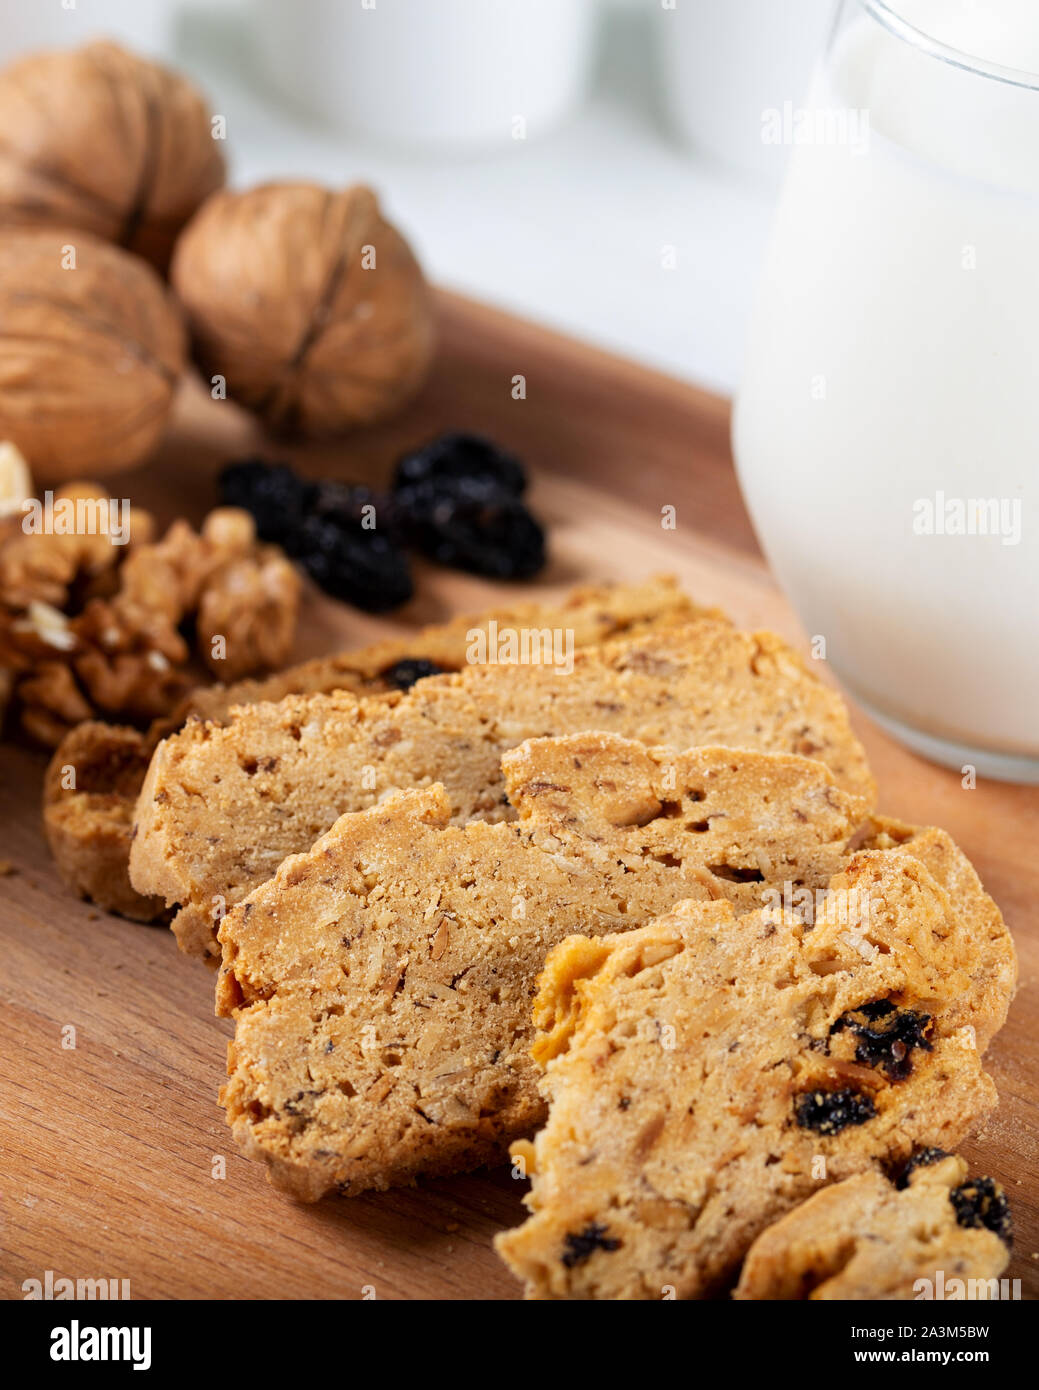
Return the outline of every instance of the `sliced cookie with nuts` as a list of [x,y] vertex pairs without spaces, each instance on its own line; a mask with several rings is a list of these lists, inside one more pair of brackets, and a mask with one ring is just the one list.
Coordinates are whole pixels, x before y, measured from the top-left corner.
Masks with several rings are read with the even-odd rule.
[[860,852],[833,881],[812,926],[780,906],[738,916],[730,902],[689,901],[639,930],[595,939],[585,934],[562,942],[548,957],[533,1010],[549,1120],[533,1142],[514,1145],[514,1160],[532,1179],[528,1221],[496,1239],[499,1252],[533,1298],[655,1299],[716,1296],[730,1285],[749,1246],[770,1225],[825,1184],[906,1161],[918,1146],[955,1146],[995,1104],[995,1090],[955,1006],[956,976],[946,978],[940,963],[972,949],[952,903],[921,863],[902,850]]
[[[624,636],[633,637],[702,618],[727,622],[719,609],[700,606],[682,592],[673,576],[659,575],[637,584],[582,585],[557,601],[543,600],[496,607],[365,646],[304,662],[265,678],[199,688],[175,711],[169,733],[193,716],[218,722],[226,721],[235,707],[264,702],[277,702],[290,695],[325,694],[342,689],[361,695],[407,690],[419,679],[462,669],[476,661],[474,637],[495,632],[570,633],[575,649],[597,646]],[[544,655],[552,662],[550,642]]]
[[[137,892],[129,882],[129,860],[134,811],[153,750],[160,740],[190,719],[223,720],[238,705],[281,699],[290,694],[326,693],[340,688],[368,695],[405,690],[422,678],[462,668],[471,654],[474,634],[498,630],[571,631],[575,647],[591,646],[624,633],[634,635],[675,625],[701,614],[721,619],[716,610],[702,610],[680,591],[673,578],[663,576],[635,585],[586,586],[576,590],[556,603],[528,603],[455,619],[408,635],[291,667],[269,677],[195,688],[169,716],[155,721],[147,733],[130,726],[90,721],[73,726],[55,752],[45,785],[44,818],[50,846],[63,880],[76,892],[108,910],[145,923],[170,919],[162,898]],[[207,607],[208,628],[217,631],[213,601]]]
[[[450,826],[450,803],[442,788],[400,793],[370,811],[344,816],[308,853],[285,860],[275,876],[230,912],[219,930],[224,961],[218,987],[218,1008],[237,1015],[223,1100],[237,1141],[246,1152],[268,1163],[275,1183],[308,1200],[333,1190],[348,1194],[478,1165],[498,1157],[508,1140],[530,1133],[545,1113],[531,1056],[530,1001],[547,952],[574,929],[592,935],[632,931],[682,898],[724,902],[751,916],[789,882],[819,891],[844,867],[850,880],[840,900],[854,914],[870,864],[896,858],[932,916],[919,915],[949,939],[948,956],[972,952],[971,922],[951,913],[947,897],[920,862],[903,850],[847,855],[860,804],[837,788],[824,765],[797,757],[712,748],[676,754],[605,734],[530,741],[504,757],[507,790],[519,821]],[[836,970],[845,953],[882,975],[890,924],[884,916],[868,936],[848,914],[823,970]],[[912,962],[927,1056],[934,1028],[921,1017],[945,988],[934,961]],[[835,1034],[826,1074],[875,1075],[853,1058],[856,1036],[848,1028]],[[990,961],[974,986],[965,972],[968,1011],[992,1006]],[[927,950],[923,924],[904,952]],[[958,1051],[977,1059],[967,1026]],[[890,1058],[901,1060],[902,1035],[891,1039]],[[810,933],[821,950],[827,938],[816,926]],[[1014,961],[1006,932],[1002,952]]]
[[821,1190],[761,1234],[748,1251],[734,1297],[743,1300],[889,1300],[998,1298],[1001,1292],[998,1280],[1009,1260],[1013,1228],[1009,1204],[1001,1186],[989,1177],[969,1178],[966,1160],[933,1147],[915,1153],[896,1180],[878,1171],[864,1172]]
[[73,892],[131,920],[160,923],[169,916],[160,898],[144,898],[129,884],[128,865],[134,798],[147,769],[150,753],[145,736],[133,728],[88,720],[67,734],[45,773],[43,795],[43,820],[48,843],[62,879]]
[[759,863],[774,875],[772,882],[828,883],[856,826],[860,805],[837,788],[825,765],[802,758],[711,748],[676,754],[606,734],[531,741],[505,757],[506,785],[519,821],[450,825],[450,801],[442,787],[398,793],[369,811],[346,815],[305,854],[288,858],[274,876],[228,914],[219,931],[224,957],[217,992],[219,1012],[237,1014],[224,1101],[236,1140],[246,1152],[266,1162],[276,1184],[308,1200],[333,1190],[349,1194],[478,1166],[501,1156],[509,1140],[532,1131],[545,1112],[530,1054],[530,1000],[547,951],[571,931],[616,932],[639,925],[680,898],[725,899],[744,911],[756,909],[768,884]]
[[501,755],[527,738],[596,729],[678,749],[713,743],[810,756],[830,766],[836,785],[856,799],[860,815],[872,806],[874,784],[840,696],[814,678],[782,640],[769,633],[747,634],[711,618],[575,652],[570,670],[547,664],[482,665],[421,681],[400,697],[354,698],[342,692],[238,709],[226,725],[191,723],[156,749],[138,805],[130,871],[135,889],[180,907],[173,925],[182,949],[213,957],[219,916],[272,874],[284,856],[307,849],[341,814],[374,806],[395,789],[443,783],[454,821],[509,819],[515,814],[501,776]]

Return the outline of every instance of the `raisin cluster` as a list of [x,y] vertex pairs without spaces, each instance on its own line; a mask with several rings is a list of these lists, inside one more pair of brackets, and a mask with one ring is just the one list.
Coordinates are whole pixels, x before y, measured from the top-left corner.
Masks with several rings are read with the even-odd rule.
[[312,482],[299,476],[290,465],[249,458],[227,465],[218,479],[223,501],[251,512],[260,537],[285,548],[326,592],[371,612],[386,611],[406,602],[414,591],[407,551],[412,548],[440,563],[498,579],[518,579],[533,576],[545,563],[545,532],[523,503],[527,477],[520,461],[483,438],[448,433],[399,460],[389,494],[380,494],[363,485],[329,481]]

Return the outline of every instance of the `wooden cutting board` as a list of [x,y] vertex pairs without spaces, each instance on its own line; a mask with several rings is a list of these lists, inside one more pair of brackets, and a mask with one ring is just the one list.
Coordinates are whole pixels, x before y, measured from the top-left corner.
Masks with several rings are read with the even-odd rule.
[[[108,917],[65,893],[50,863],[39,821],[40,755],[8,745],[0,751],[0,855],[15,871],[0,880],[0,1292],[19,1299],[23,1280],[45,1276],[129,1278],[133,1298],[359,1298],[371,1288],[379,1298],[512,1298],[518,1288],[491,1250],[492,1235],[521,1218],[521,1187],[506,1168],[379,1195],[299,1207],[267,1186],[262,1168],[236,1154],[216,1101],[229,1025],[212,1015],[213,976],[176,952],[172,934]],[[344,478],[380,478],[401,451],[448,427],[485,431],[525,457],[534,472],[533,504],[551,527],[552,565],[536,589],[555,593],[581,581],[674,571],[698,599],[723,606],[743,626],[770,626],[803,643],[796,621],[761,559],[730,467],[727,402],[471,302],[441,294],[442,352],[422,400],[394,423],[338,445],[291,451],[301,467]],[[964,791],[959,777],[912,756],[859,714],[855,718],[881,787],[881,808],[908,820],[945,826],[971,857],[1015,932],[1021,960],[1021,993],[988,1058],[1002,1097],[998,1113],[965,1148],[974,1166],[1004,1182],[1013,1202],[1018,1232],[1011,1271],[1028,1298],[1039,1294],[1039,863],[1039,792],[986,782]],[[217,463],[265,444],[249,420],[231,404],[211,402],[196,382],[185,387],[173,430],[157,461],[121,481],[118,491],[169,520],[182,513],[197,522],[214,500],[212,476]],[[391,621],[376,620],[310,593],[298,653],[312,655],[515,597],[515,590],[424,567],[415,600]],[[677,529],[661,529],[661,507],[677,508]],[[516,376],[526,378],[526,399],[512,398]],[[75,1028],[75,1049],[61,1045],[68,1027]]]

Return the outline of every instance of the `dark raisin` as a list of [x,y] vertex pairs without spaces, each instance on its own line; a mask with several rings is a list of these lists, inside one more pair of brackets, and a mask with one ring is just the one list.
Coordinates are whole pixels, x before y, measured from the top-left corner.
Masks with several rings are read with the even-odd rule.
[[831,1031],[836,1033],[846,1027],[852,1029],[859,1039],[855,1054],[856,1060],[865,1065],[880,1067],[891,1080],[900,1081],[909,1075],[912,1065],[911,1051],[915,1047],[931,1051],[930,1035],[933,1030],[932,1016],[909,1009],[899,1007],[889,1000],[876,1000],[850,1011],[838,1019]]
[[382,612],[399,606],[412,596],[413,584],[406,555],[388,538],[377,531],[366,531],[359,527],[343,526],[329,519],[315,515],[308,518],[298,532],[294,552],[317,584],[331,595],[371,612]]
[[473,435],[453,434],[440,437],[401,459],[395,473],[392,500],[392,523],[410,543],[439,563],[496,578],[523,578],[535,574],[545,563],[544,530],[520,500],[527,484],[524,469],[518,460],[489,441]]
[[259,535],[264,541],[285,544],[299,527],[312,507],[316,490],[314,485],[299,477],[289,465],[284,463],[268,463],[258,458],[248,458],[226,465],[217,479],[222,504],[243,508],[252,515]]
[[419,680],[442,673],[447,669],[432,661],[424,658],[404,658],[379,672],[380,679],[396,689],[407,690]]
[[572,1268],[588,1259],[597,1251],[614,1251],[621,1247],[620,1239],[606,1237],[607,1226],[592,1221],[579,1234],[567,1233],[565,1237],[565,1249],[560,1258],[566,1268]]
[[521,501],[510,499],[475,503],[459,497],[437,497],[428,508],[422,505],[401,512],[401,524],[408,541],[430,558],[444,565],[499,579],[516,579],[531,577],[544,566],[546,555],[544,530]]
[[394,492],[418,486],[450,491],[453,495],[479,501],[521,496],[526,486],[525,470],[519,460],[485,438],[473,434],[453,433],[443,435],[402,457],[397,465],[394,478]]
[[912,1175],[917,1168],[929,1166],[937,1163],[950,1156],[948,1152],[936,1147],[928,1147],[912,1155],[901,1172],[896,1184],[899,1189],[903,1189],[907,1186]]
[[961,1227],[974,1228],[983,1227],[995,1233],[1010,1248],[1013,1240],[1013,1222],[1007,1198],[1001,1186],[990,1177],[982,1177],[968,1180],[950,1192],[950,1199],[955,1209],[957,1222]]
[[845,1127],[864,1124],[875,1115],[875,1106],[870,1098],[852,1089],[843,1089],[834,1091],[817,1091],[801,1093],[795,1099],[795,1114],[797,1123],[800,1127],[813,1130],[825,1136],[840,1133]]
[[314,513],[345,526],[356,526],[366,530],[390,530],[390,508],[388,499],[365,485],[325,480],[315,485],[312,507]]

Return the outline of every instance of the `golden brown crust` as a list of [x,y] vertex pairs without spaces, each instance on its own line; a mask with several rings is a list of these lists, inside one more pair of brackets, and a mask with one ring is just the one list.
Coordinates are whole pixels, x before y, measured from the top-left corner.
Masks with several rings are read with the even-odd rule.
[[70,731],[47,767],[43,792],[43,814],[48,843],[64,883],[80,896],[105,909],[140,922],[162,921],[166,911],[160,899],[143,898],[129,883],[128,866],[132,824],[132,796],[147,766],[148,750],[145,737],[136,730],[89,721]]
[[[902,1189],[880,1172],[863,1173],[821,1190],[763,1232],[749,1249],[734,1296],[742,1300],[914,1300],[921,1296],[935,1298],[938,1286],[954,1297],[953,1280],[968,1281],[985,1281],[985,1296],[989,1296],[989,1280],[998,1280],[1009,1260],[1009,1247],[997,1233],[983,1224],[962,1224],[953,1198],[969,1189],[967,1163],[959,1156],[949,1155],[915,1167]],[[965,1220],[978,1220],[968,1209]]]
[[[730,903],[686,902],[641,930],[599,938],[573,937],[551,952],[541,978],[536,1013],[549,1119],[534,1141],[513,1151],[533,1171],[527,1222],[497,1239],[499,1252],[535,1298],[625,1298],[702,1297],[725,1289],[748,1246],[768,1225],[826,1183],[907,1159],[916,1146],[953,1147],[995,1103],[995,1090],[957,1013],[956,981],[937,978],[938,957],[971,948],[948,898],[918,861],[900,849],[859,852],[835,879],[811,930],[794,914],[773,906],[738,917]],[[886,1049],[863,1053],[853,1020],[880,1008],[892,1008],[901,1025]],[[935,960],[920,961],[925,938],[935,948]]]
[[196,722],[158,746],[138,803],[130,874],[136,888],[181,906],[173,927],[184,950],[212,954],[215,910],[233,905],[271,874],[284,856],[304,850],[344,812],[369,808],[396,788],[444,782],[458,824],[477,817],[493,821],[511,816],[500,773],[500,756],[526,738],[596,729],[679,748],[715,743],[816,757],[831,767],[838,785],[858,798],[863,815],[872,805],[874,784],[839,695],[812,678],[782,640],[769,633],[746,634],[714,619],[704,618],[577,651],[569,673],[546,665],[473,665],[458,673],[422,681],[404,695],[360,698],[341,692],[242,708],[222,727]]
[[428,660],[450,672],[466,666],[473,630],[485,631],[492,622],[501,628],[563,629],[574,632],[574,648],[592,647],[624,635],[633,636],[704,617],[727,621],[719,609],[701,607],[681,592],[673,576],[660,575],[638,584],[583,585],[556,602],[536,600],[456,617],[445,623],[428,626],[406,636],[389,638],[370,645],[305,662],[263,678],[197,688],[174,713],[166,733],[182,726],[191,716],[215,722],[227,721],[235,707],[264,702],[277,702],[290,695],[327,694],[340,689],[360,695],[382,693],[388,688],[382,674],[396,662],[413,657]]
[[500,1155],[509,1140],[531,1131],[544,1112],[530,1055],[530,999],[547,949],[575,929],[604,932],[635,926],[680,897],[723,898],[748,911],[761,901],[760,861],[778,884],[789,878],[824,886],[844,857],[844,845],[856,827],[859,802],[837,789],[827,768],[808,759],[712,748],[677,754],[601,733],[533,741],[506,756],[506,787],[520,821],[450,825],[451,802],[441,787],[398,793],[369,811],[343,816],[307,853],[286,858],[273,878],[228,913],[219,931],[224,957],[217,994],[219,1012],[237,1011],[224,1100],[236,1139],[245,1151],[268,1162],[275,1183],[308,1200],[334,1188],[351,1193],[478,1166]]
[[[440,787],[396,794],[369,811],[344,816],[307,853],[288,858],[273,877],[228,914],[219,932],[225,958],[217,993],[221,1012],[238,1010],[224,1101],[239,1145],[268,1163],[277,1184],[310,1200],[333,1188],[350,1193],[489,1162],[509,1139],[529,1133],[543,1113],[531,1059],[530,999],[546,952],[573,929],[592,937],[634,929],[679,898],[724,902],[753,917],[789,882],[804,885],[844,934],[812,926],[813,963],[823,977],[836,976],[853,940],[856,960],[899,958],[899,983],[942,998],[944,1024],[954,1029],[968,1016],[991,1033],[1008,1004],[992,995],[988,971],[952,970],[975,946],[969,914],[949,919],[949,897],[906,849],[850,853],[860,803],[838,790],[823,765],[795,757],[710,748],[679,754],[601,733],[531,741],[505,756],[506,786],[520,821],[450,826],[451,801]],[[905,904],[865,892],[890,859],[896,861]],[[855,1074],[847,1034],[827,1065]],[[861,937],[855,912],[871,913]]]
[[[131,727],[90,724],[69,734],[54,756],[51,768],[78,766],[98,801],[79,799],[76,810],[45,811],[50,842],[64,880],[78,892],[103,906],[139,921],[162,921],[170,916],[161,898],[134,892],[129,882],[129,857],[134,810],[155,744],[192,716],[210,720],[227,718],[232,706],[341,688],[367,694],[387,689],[381,673],[406,656],[429,659],[449,670],[464,665],[471,632],[497,621],[499,626],[570,627],[577,647],[591,645],[623,632],[641,632],[672,625],[702,612],[721,618],[716,610],[700,610],[680,590],[672,577],[660,576],[639,585],[584,586],[554,604],[532,602],[451,621],[363,648],[295,666],[270,677],[196,689],[170,717],[156,722],[145,736]],[[71,703],[43,741],[58,744],[65,728],[90,715],[73,683],[65,692]],[[108,757],[118,749],[134,751],[129,763],[119,762],[113,777]],[[45,796],[45,807],[61,797],[60,776]],[[224,525],[233,514],[226,509],[213,514],[212,526]],[[69,675],[63,666],[49,673],[54,683]],[[52,689],[51,703],[62,693]]]

